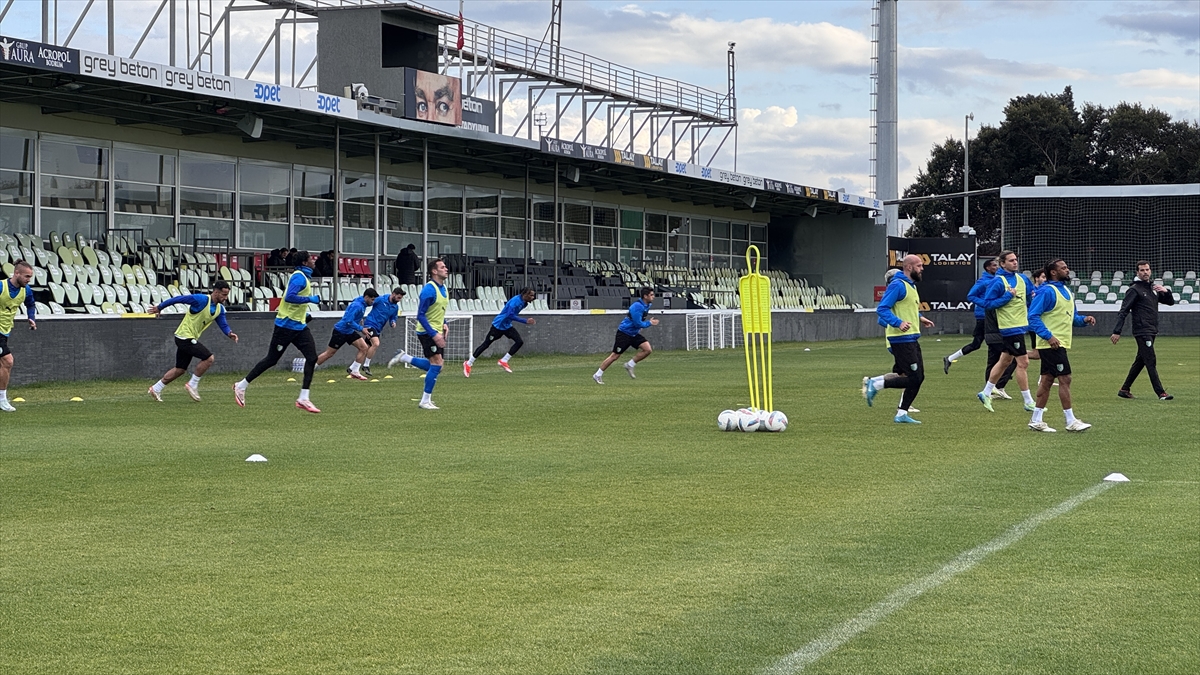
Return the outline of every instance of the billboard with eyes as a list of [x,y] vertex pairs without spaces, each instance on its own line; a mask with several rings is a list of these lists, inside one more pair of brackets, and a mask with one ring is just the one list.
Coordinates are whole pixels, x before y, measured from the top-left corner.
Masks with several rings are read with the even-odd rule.
[[453,126],[460,126],[462,119],[461,81],[457,78],[409,68],[405,68],[404,118],[426,121]]

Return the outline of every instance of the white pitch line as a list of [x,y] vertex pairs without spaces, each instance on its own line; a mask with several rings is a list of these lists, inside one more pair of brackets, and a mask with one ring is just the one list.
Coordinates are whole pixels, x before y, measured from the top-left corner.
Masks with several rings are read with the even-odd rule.
[[920,595],[944,584],[956,576],[973,568],[989,555],[1004,549],[1018,541],[1044,523],[1069,512],[1116,485],[1114,482],[1103,482],[1093,486],[1055,506],[1031,517],[994,539],[960,554],[940,569],[897,590],[881,601],[782,659],[764,671],[764,675],[793,675],[873,626]]

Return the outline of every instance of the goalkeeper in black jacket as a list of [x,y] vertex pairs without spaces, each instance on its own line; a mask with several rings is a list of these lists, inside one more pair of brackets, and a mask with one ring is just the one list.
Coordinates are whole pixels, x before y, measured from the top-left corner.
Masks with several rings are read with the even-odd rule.
[[1174,297],[1166,287],[1151,283],[1151,267],[1148,261],[1138,261],[1135,281],[1128,289],[1120,310],[1111,337],[1112,344],[1118,343],[1128,314],[1133,314],[1133,333],[1138,343],[1137,356],[1118,395],[1122,398],[1132,399],[1131,387],[1144,368],[1147,372],[1152,386],[1160,400],[1172,400],[1173,396],[1166,392],[1157,373],[1154,343],[1158,330],[1158,304],[1174,305]]

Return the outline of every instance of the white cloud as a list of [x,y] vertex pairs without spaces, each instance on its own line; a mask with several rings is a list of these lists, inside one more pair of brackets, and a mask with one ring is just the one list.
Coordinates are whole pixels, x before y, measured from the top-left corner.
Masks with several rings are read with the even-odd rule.
[[1188,89],[1194,92],[1200,91],[1200,74],[1185,73],[1173,71],[1165,68],[1145,69],[1134,72],[1117,75],[1117,82],[1122,86],[1152,88],[1171,88]]

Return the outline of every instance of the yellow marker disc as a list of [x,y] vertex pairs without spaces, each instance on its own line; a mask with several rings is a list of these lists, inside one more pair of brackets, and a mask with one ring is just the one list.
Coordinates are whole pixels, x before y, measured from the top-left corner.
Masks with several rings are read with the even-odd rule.
[[336,383],[336,380],[330,379],[331,380],[327,380],[327,383]]
[[370,382],[377,382],[381,381],[377,378],[373,378],[375,379],[371,379]]
[[12,401],[17,403],[21,403],[25,402],[25,398],[18,397],[13,399],[12,400]]
[[289,378],[288,377],[287,382],[296,382],[296,379],[294,378]]
[[81,402],[84,400],[80,397],[73,397],[69,400],[72,402]]
[[384,376],[384,379],[393,379],[393,376],[389,375]]

